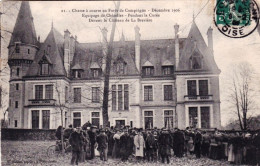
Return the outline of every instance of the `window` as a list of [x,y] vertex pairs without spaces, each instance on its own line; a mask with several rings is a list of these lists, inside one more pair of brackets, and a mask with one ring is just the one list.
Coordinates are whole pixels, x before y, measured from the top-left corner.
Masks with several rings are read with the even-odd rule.
[[189,123],[190,127],[192,127],[197,128],[198,126],[198,108],[196,107],[189,107]]
[[49,64],[47,63],[42,63],[41,66],[40,74],[43,75],[48,75],[49,73]]
[[98,78],[100,76],[101,70],[99,69],[92,69],[92,74],[93,78]]
[[39,110],[32,110],[32,129],[39,129]]
[[53,99],[53,85],[46,85],[45,88],[45,99]]
[[91,112],[91,123],[96,126],[99,127],[100,125],[100,112]]
[[74,112],[73,115],[73,127],[75,128],[76,127],[80,127],[81,125],[81,113],[79,112]]
[[122,89],[122,85],[118,85],[118,110],[122,110],[123,106],[123,100],[122,102],[123,98]]
[[112,85],[112,110],[129,110],[129,85],[127,84],[121,84],[117,85]]
[[124,110],[129,110],[129,88],[128,84],[125,84],[124,87]]
[[164,113],[164,127],[173,128],[174,127],[173,123],[174,124],[173,114],[173,110],[165,110]]
[[13,121],[15,122],[15,126],[13,127],[18,127],[18,121],[17,120]]
[[172,85],[164,85],[164,100],[173,100],[173,92]]
[[153,76],[154,74],[154,67],[143,67],[142,71],[143,70],[142,72],[144,76]]
[[42,113],[42,128],[45,129],[49,129],[50,127],[50,110],[43,110]]
[[197,95],[196,84],[196,80],[188,80],[187,84],[188,88],[188,96],[196,96]]
[[16,86],[16,90],[19,90],[19,84],[17,82]]
[[28,49],[28,54],[30,54],[30,49]]
[[81,103],[81,88],[74,88],[74,103]]
[[116,93],[117,93],[116,89],[116,85],[112,85],[112,110],[117,110],[116,107],[116,95],[117,97]]
[[201,128],[210,128],[210,107],[200,107],[201,115]]
[[150,84],[149,86],[144,86],[144,101],[152,101],[153,99],[153,88]]
[[92,87],[92,102],[100,102],[100,91],[98,87]]
[[126,64],[123,60],[119,60],[119,61],[114,63],[114,69],[116,74],[122,74],[120,75],[125,74],[126,74]]
[[43,85],[36,85],[35,88],[35,99],[43,99]]
[[81,70],[73,70],[73,74],[74,78],[81,78]]
[[164,66],[162,67],[163,75],[169,75],[173,74],[173,66]]
[[65,129],[67,126],[67,120],[68,122],[67,118],[68,120],[67,113],[67,112],[65,112]]
[[197,69],[201,69],[202,67],[202,60],[199,54],[198,53],[194,53],[196,54],[194,55],[190,58],[191,68],[196,70]]
[[18,101],[15,101],[15,108],[18,108]]
[[199,80],[199,95],[202,96],[207,96],[208,94],[208,80]]
[[19,44],[15,44],[15,51],[16,53],[20,53],[20,48]]
[[65,90],[65,102],[68,102],[68,94],[69,96],[68,91],[68,87],[66,85]]
[[144,121],[145,129],[152,128],[153,128],[153,111],[144,111]]
[[17,68],[16,73],[17,76],[21,75],[20,74],[20,70],[21,69]]

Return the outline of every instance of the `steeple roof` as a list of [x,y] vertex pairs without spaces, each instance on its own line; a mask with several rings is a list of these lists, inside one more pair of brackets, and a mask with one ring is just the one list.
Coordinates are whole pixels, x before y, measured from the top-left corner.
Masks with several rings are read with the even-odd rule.
[[63,37],[53,26],[46,39],[42,45],[35,58],[33,63],[28,71],[27,76],[35,76],[39,75],[40,67],[39,62],[42,60],[43,56],[47,56],[52,63],[51,66],[50,72],[50,76],[65,76],[66,74],[66,72],[63,64],[63,60],[64,54],[63,56],[64,45],[63,47],[64,39]]
[[10,41],[9,46],[14,45],[16,41],[17,42],[25,43],[26,44],[37,45],[37,40],[36,33],[33,21],[33,19],[29,3],[28,1],[22,1],[21,4],[21,6],[17,17],[15,26],[13,30],[12,36]]

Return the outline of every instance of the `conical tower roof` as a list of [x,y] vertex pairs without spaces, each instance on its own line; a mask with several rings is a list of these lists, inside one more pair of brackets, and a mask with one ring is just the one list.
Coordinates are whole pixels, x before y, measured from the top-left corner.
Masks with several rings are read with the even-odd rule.
[[37,45],[37,41],[35,27],[34,28],[33,18],[31,12],[30,6],[28,1],[23,1],[22,0],[21,5],[16,21],[15,28],[14,26],[13,32],[9,45],[10,46],[15,44],[15,42],[19,42],[27,44],[36,45]]

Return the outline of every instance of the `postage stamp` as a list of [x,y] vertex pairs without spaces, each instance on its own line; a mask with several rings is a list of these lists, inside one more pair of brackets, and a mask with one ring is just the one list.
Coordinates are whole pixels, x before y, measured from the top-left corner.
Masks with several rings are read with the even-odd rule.
[[215,8],[214,17],[215,24],[220,32],[226,36],[233,38],[240,38],[245,37],[251,34],[257,27],[259,23],[259,8],[257,4],[254,0],[217,0],[217,4]]

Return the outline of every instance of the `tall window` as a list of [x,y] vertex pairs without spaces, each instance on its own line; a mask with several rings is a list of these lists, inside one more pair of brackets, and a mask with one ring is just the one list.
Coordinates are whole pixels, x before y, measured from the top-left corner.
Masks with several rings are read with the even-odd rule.
[[100,125],[100,112],[92,112],[91,115],[91,123],[94,125],[99,127]]
[[45,99],[53,99],[53,85],[46,85],[45,88]]
[[114,63],[114,69],[116,74],[126,74],[126,63],[122,60],[117,61],[119,62]]
[[35,99],[43,99],[43,85],[35,85]]
[[153,128],[153,111],[144,111],[144,119],[145,129],[152,128]]
[[189,124],[190,126],[195,128],[198,127],[198,108],[196,107],[189,107]]
[[116,89],[116,85],[112,85],[112,110],[117,110],[116,105],[117,105],[116,102],[116,98],[117,94],[115,93],[117,93]]
[[125,84],[124,87],[124,110],[129,110],[129,88],[128,84]]
[[123,106],[123,100],[122,102],[123,98],[122,87],[122,85],[118,85],[118,110],[122,110]]
[[197,69],[201,69],[202,67],[202,59],[200,55],[198,54],[200,53],[195,52],[194,55],[193,54],[190,58],[191,68],[196,70]]
[[164,113],[164,127],[168,127],[173,128],[174,127],[173,123],[174,124],[173,114],[173,110],[165,110]]
[[28,54],[30,54],[30,49],[28,49]]
[[199,94],[200,96],[204,96],[208,95],[208,80],[199,80]]
[[117,85],[112,85],[112,110],[129,110],[129,85],[127,84],[121,84]]
[[144,101],[152,101],[153,99],[153,88],[150,84],[149,86],[144,86]]
[[13,127],[18,127],[18,122],[19,121],[15,120],[15,126]]
[[65,102],[68,102],[68,94],[69,96],[68,91],[68,87],[66,85],[65,90]]
[[41,66],[40,74],[43,75],[48,75],[49,73],[49,64],[47,63],[42,63]]
[[15,51],[16,53],[20,53],[20,45],[19,44],[15,44]]
[[142,70],[143,75],[146,76],[153,76],[154,74],[154,67],[143,67]]
[[15,108],[18,108],[19,104],[18,101],[15,101]]
[[39,127],[39,110],[32,110],[32,128],[34,129],[38,129]]
[[20,68],[17,68],[16,73],[17,76],[21,75],[20,74]]
[[49,129],[50,127],[50,110],[43,110],[42,113],[42,128],[45,129]]
[[98,78],[100,76],[101,70],[99,69],[92,69],[92,74],[93,78]]
[[73,115],[73,127],[75,128],[76,127],[80,127],[81,125],[81,113],[79,112],[74,112]]
[[100,92],[99,87],[92,87],[92,102],[100,102]]
[[19,85],[20,84],[16,83],[16,90],[19,90]]
[[173,66],[164,66],[162,67],[163,75],[169,75],[173,74]]
[[74,88],[74,103],[81,103],[81,88]]
[[210,107],[200,107],[201,115],[201,128],[210,128]]
[[196,96],[197,95],[196,84],[196,80],[188,80],[187,83],[188,88],[187,86],[188,89],[188,96]]
[[164,100],[173,100],[173,90],[172,85],[164,85]]

